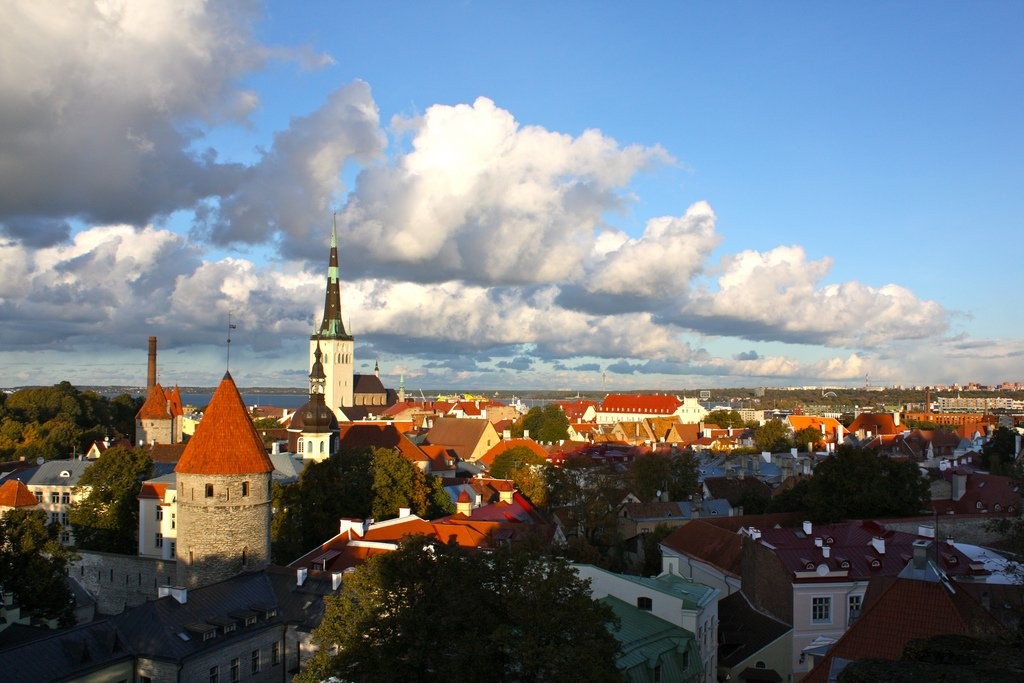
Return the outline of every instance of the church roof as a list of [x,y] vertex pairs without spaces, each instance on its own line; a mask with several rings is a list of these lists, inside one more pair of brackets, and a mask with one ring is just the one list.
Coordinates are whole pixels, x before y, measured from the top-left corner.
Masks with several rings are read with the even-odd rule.
[[248,415],[244,403],[230,374],[226,373],[216,390],[203,418],[192,437],[187,444],[175,470],[180,473],[205,474],[271,473],[274,468],[260,437]]

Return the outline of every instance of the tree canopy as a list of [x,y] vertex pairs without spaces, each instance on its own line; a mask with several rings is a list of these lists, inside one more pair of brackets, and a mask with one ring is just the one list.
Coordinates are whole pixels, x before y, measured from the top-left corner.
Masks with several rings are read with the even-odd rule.
[[787,451],[791,446],[790,430],[786,423],[777,419],[767,421],[767,422],[754,430],[753,440],[755,448],[761,451],[774,452]]
[[509,479],[513,481],[518,489],[536,505],[546,505],[548,498],[546,469],[549,465],[544,457],[523,446],[518,446],[507,450],[496,456],[490,468],[490,475],[499,479]]
[[89,491],[85,498],[70,505],[68,509],[68,519],[73,529],[76,543],[79,548],[132,555],[137,552],[138,506],[137,499],[143,480],[151,476],[153,468],[151,459],[140,449],[114,447],[106,450],[101,457],[86,468],[78,482],[78,488]]
[[745,427],[745,423],[738,411],[733,410],[718,409],[709,412],[704,419],[705,424],[714,424],[721,428],[741,428]]
[[1016,458],[1016,432],[1005,426],[998,426],[987,442],[982,446],[981,459],[983,465],[991,474],[1008,475],[1013,475]]
[[407,538],[396,551],[374,557],[345,577],[340,594],[327,597],[324,619],[312,636],[319,650],[296,680],[308,683],[335,676],[343,680],[373,681],[552,681],[559,680],[622,681],[614,663],[619,647],[608,628],[615,620],[609,609],[591,599],[588,586],[565,560],[508,547],[481,554],[423,537]]
[[556,403],[550,403],[542,407],[536,406],[530,409],[513,430],[516,436],[523,436],[527,431],[530,437],[539,442],[555,442],[568,439],[569,420],[564,411]]
[[879,454],[874,449],[860,449],[844,444],[832,455],[818,465],[802,491],[802,503],[811,520],[818,522],[830,522],[839,520],[916,515],[927,506],[930,496],[928,482],[921,476],[917,463],[893,459]]
[[63,628],[74,624],[74,600],[65,580],[66,567],[75,557],[74,553],[59,543],[59,525],[47,524],[46,513],[38,509],[13,509],[0,517],[0,585],[15,595],[18,603],[25,611],[49,619],[56,619]]
[[0,402],[0,458],[23,458],[27,460],[61,458],[84,452],[92,442],[107,436],[124,436],[134,438],[134,417],[143,401],[124,394],[109,400],[91,391],[80,391],[66,381],[51,387],[34,387],[19,389]]

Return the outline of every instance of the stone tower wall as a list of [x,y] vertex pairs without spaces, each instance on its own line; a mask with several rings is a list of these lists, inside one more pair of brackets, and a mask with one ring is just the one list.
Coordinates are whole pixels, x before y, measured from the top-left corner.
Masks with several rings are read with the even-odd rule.
[[[176,548],[177,584],[193,588],[221,581],[242,572],[264,569],[270,562],[270,529],[271,513],[270,474],[213,475],[177,473],[177,514],[178,538]],[[243,485],[247,481],[249,488],[248,495],[243,495]],[[207,497],[207,485],[212,486],[213,496]]]

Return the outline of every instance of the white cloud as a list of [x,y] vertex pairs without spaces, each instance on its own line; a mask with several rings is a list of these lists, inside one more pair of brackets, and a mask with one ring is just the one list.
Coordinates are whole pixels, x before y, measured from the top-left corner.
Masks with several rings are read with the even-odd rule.
[[671,160],[661,148],[623,147],[595,130],[574,137],[533,126],[521,127],[511,114],[485,98],[478,98],[473,105],[432,106],[416,121],[399,120],[395,126],[412,131],[411,151],[391,166],[366,169],[343,215],[352,264],[376,263],[374,268],[417,281],[462,280],[471,283],[519,284],[553,282],[573,276],[594,248],[596,230],[602,229],[604,212],[622,209],[626,184],[642,169]]
[[831,259],[808,261],[802,246],[781,246],[766,252],[746,251],[722,258],[716,290],[702,289],[684,308],[684,315],[692,319],[692,326],[702,333],[737,336],[753,339],[774,340],[868,348],[899,339],[921,339],[941,334],[948,327],[948,314],[938,303],[920,299],[907,289],[893,284],[877,288],[853,281],[836,284],[819,284],[831,269]]

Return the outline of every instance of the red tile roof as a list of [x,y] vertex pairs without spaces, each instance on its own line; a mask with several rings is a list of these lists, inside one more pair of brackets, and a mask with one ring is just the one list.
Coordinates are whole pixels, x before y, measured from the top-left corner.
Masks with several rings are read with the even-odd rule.
[[273,471],[274,467],[256,430],[230,373],[226,373],[216,390],[202,420],[196,428],[195,433],[187,444],[175,469],[176,472],[198,474],[229,474],[268,473]]
[[675,412],[683,402],[675,396],[667,395],[642,395],[620,394],[609,394],[605,398],[598,410],[607,413],[644,413],[662,415],[669,415]]
[[180,393],[177,386],[169,390],[165,390],[159,383],[150,388],[146,400],[136,415],[136,419],[169,419],[183,415],[183,411]]
[[20,507],[32,507],[37,506],[38,502],[35,496],[21,480],[12,480],[5,481],[0,488],[0,506],[15,508]]
[[339,433],[339,446],[340,450],[367,448],[376,448],[395,449],[407,460],[411,462],[422,462],[432,459],[411,441],[392,423],[351,423],[341,425]]
[[661,544],[674,551],[713,566],[734,577],[739,577],[741,573],[742,536],[736,532],[728,530],[702,520],[698,519],[691,521],[672,532],[662,540]]
[[144,499],[152,499],[163,500],[166,491],[169,485],[164,483],[144,483],[137,498]]

